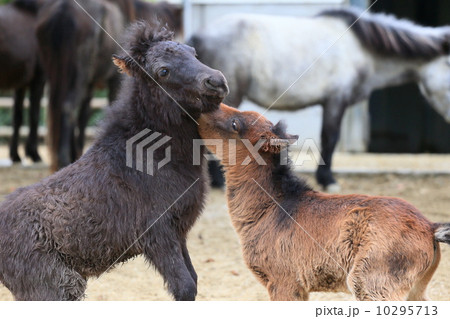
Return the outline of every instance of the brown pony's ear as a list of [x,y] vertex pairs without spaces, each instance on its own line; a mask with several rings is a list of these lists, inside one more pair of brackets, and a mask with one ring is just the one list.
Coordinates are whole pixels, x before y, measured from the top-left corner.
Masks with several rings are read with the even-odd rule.
[[118,67],[121,73],[125,73],[130,76],[132,76],[132,64],[134,64],[134,61],[129,57],[122,57],[114,54],[112,58],[113,63]]
[[294,143],[298,140],[298,135],[292,135],[286,133],[286,127],[284,122],[279,122],[272,128],[272,132],[268,132],[264,137],[266,140],[261,148],[264,151],[274,153],[280,153],[282,149],[283,149]]

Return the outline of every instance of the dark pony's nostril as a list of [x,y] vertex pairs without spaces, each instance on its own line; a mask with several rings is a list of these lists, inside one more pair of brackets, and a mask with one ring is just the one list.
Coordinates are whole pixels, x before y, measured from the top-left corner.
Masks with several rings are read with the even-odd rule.
[[214,88],[213,89],[217,88],[221,86],[221,81],[218,80],[213,78],[207,78],[205,82],[206,86],[210,88]]

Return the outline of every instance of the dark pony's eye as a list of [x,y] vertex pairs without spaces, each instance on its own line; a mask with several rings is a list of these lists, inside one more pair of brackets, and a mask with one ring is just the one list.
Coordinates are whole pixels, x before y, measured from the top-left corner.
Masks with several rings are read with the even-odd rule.
[[166,68],[161,68],[158,73],[159,77],[164,77],[168,76],[169,72],[170,71]]
[[233,119],[231,125],[233,130],[237,132],[238,132],[238,126],[236,122],[237,121]]

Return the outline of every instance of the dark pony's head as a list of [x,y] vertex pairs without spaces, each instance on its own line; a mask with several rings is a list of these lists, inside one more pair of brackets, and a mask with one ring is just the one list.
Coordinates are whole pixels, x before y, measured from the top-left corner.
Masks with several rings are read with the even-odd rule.
[[218,108],[220,103],[228,93],[227,81],[221,72],[210,68],[199,61],[193,48],[173,41],[173,33],[157,23],[151,26],[148,22],[138,22],[130,27],[125,45],[126,53],[114,56],[113,61],[123,72],[145,83],[150,87],[162,91],[177,102],[192,116],[199,117],[200,113],[211,111]]

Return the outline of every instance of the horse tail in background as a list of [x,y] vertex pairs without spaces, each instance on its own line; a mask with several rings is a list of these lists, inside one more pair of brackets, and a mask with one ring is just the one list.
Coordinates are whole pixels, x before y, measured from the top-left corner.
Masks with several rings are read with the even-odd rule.
[[49,146],[51,158],[51,168],[54,172],[61,166],[58,151],[60,147],[60,140],[62,132],[62,126],[63,116],[69,117],[70,110],[65,110],[66,106],[64,105],[69,92],[69,88],[75,84],[76,70],[76,66],[77,24],[74,18],[74,13],[70,5],[66,0],[54,2],[43,8],[39,15],[37,30],[37,35],[39,44],[39,48],[44,68],[50,84],[50,91],[48,113],[48,132]]
[[450,245],[450,223],[438,223],[436,224],[434,236],[436,241],[445,243]]

